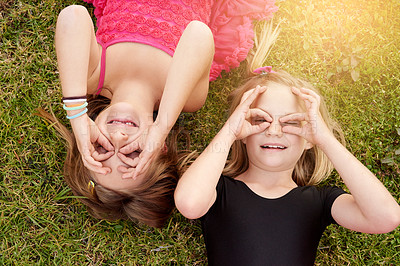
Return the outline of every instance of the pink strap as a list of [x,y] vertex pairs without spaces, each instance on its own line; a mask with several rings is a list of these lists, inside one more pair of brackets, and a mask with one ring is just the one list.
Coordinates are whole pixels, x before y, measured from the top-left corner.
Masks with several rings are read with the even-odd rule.
[[97,90],[96,95],[99,95],[103,87],[104,83],[105,74],[105,70],[106,52],[106,47],[104,46],[102,46],[101,64],[100,74],[98,86]]

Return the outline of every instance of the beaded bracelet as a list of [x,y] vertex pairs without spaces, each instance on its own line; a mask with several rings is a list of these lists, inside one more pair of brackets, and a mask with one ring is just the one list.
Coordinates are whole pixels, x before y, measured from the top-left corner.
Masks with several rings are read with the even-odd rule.
[[86,107],[82,112],[79,113],[72,116],[68,116],[67,114],[66,118],[71,120],[72,119],[79,117],[86,113],[88,110]]
[[88,104],[86,101],[80,105],[76,106],[66,106],[66,105],[64,102],[63,109],[68,111],[73,110],[77,110],[85,108]]

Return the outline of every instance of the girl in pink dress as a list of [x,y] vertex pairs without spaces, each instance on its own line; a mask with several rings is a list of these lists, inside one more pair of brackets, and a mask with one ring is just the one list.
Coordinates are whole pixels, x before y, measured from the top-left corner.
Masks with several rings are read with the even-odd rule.
[[[177,152],[170,132],[181,111],[193,112],[201,108],[207,97],[209,82],[217,78],[223,70],[228,71],[238,66],[246,57],[253,44],[253,20],[269,19],[277,9],[273,0],[227,1],[197,0],[86,0],[94,5],[94,13],[97,19],[97,33],[85,7],[74,5],[62,10],[57,21],[56,36],[56,50],[65,110],[72,127],[72,133],[61,126],[59,130],[68,142],[68,152],[64,173],[67,182],[75,194],[84,197],[82,201],[94,216],[103,219],[129,219],[157,227],[162,226],[174,208],[173,193],[179,174]],[[158,112],[154,120],[152,114]]]

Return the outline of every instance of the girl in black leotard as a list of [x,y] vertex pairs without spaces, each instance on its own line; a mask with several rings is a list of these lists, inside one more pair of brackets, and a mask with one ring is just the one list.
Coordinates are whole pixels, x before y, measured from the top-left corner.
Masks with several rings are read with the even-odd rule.
[[[367,233],[385,233],[393,230],[400,224],[400,207],[376,176],[354,157],[336,137],[339,131],[328,115],[322,98],[316,89],[309,84],[282,71],[275,72],[269,67],[258,68],[257,64],[252,64],[249,80],[231,95],[231,116],[209,145],[186,171],[179,182],[175,194],[176,206],[183,215],[191,219],[201,218],[209,265],[313,265],[319,240],[327,224],[336,223],[349,229]],[[329,175],[334,166],[351,193],[347,193],[336,187],[315,187],[319,182]],[[252,62],[264,62],[265,56],[260,61],[256,56]],[[226,163],[231,149],[230,160]]]

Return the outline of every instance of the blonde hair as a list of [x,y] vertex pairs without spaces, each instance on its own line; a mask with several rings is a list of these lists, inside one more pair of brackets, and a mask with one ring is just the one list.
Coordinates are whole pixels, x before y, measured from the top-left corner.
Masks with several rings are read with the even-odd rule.
[[[84,165],[75,140],[73,133],[60,123],[53,113],[50,114],[39,108],[39,115],[52,122],[55,128],[61,136],[65,139],[67,148],[67,154],[64,166],[64,177],[66,182],[71,189],[74,195],[80,196],[79,200],[86,206],[89,213],[95,218],[109,220],[127,219],[137,222],[143,223],[149,226],[158,228],[162,227],[170,216],[175,207],[173,195],[178,180],[181,174],[185,152],[178,153],[177,148],[177,140],[178,130],[173,129],[166,141],[167,150],[164,154],[160,152],[158,156],[152,163],[146,172],[142,183],[128,193],[124,193],[106,188],[98,184],[93,187],[87,186],[92,179],[89,171]],[[110,102],[106,99],[95,99],[91,102],[89,99],[88,114],[93,118]]]
[[[262,67],[268,54],[279,31],[276,29],[272,31],[272,22],[264,23],[260,28],[265,30],[261,32],[262,36],[257,39],[255,51],[248,61],[247,72],[248,78],[244,84],[230,94],[228,99],[230,106],[229,115],[233,113],[236,108],[239,104],[242,97],[245,92],[259,85],[267,86],[272,82],[280,84],[288,87],[307,88],[312,90],[320,95],[319,91],[309,83],[300,79],[294,77],[284,71],[278,71],[274,69],[273,73],[257,74],[253,72],[257,68]],[[292,176],[297,185],[301,186],[318,184],[324,179],[329,176],[333,169],[333,165],[327,157],[319,147],[313,146],[310,150],[305,150],[295,166]],[[233,144],[229,159],[225,167],[223,174],[234,178],[247,170],[249,166],[249,162],[245,145],[242,141],[238,140]],[[320,112],[324,121],[337,138],[344,144],[344,136],[338,124],[330,117],[326,106],[322,96],[321,98]]]

